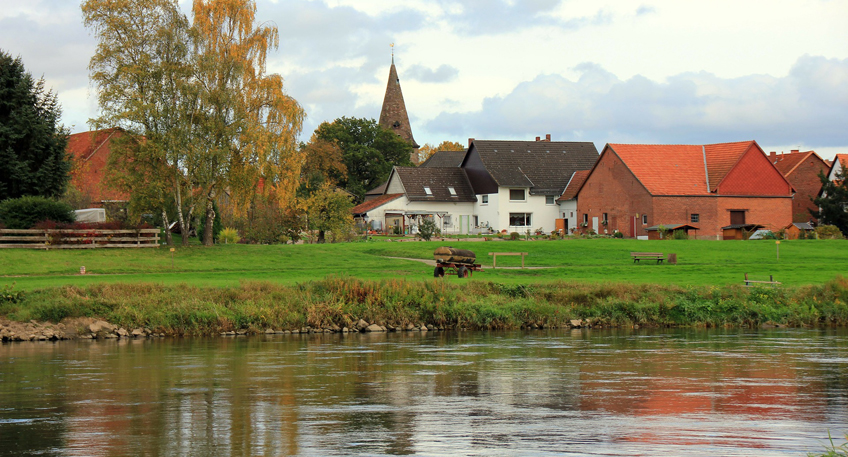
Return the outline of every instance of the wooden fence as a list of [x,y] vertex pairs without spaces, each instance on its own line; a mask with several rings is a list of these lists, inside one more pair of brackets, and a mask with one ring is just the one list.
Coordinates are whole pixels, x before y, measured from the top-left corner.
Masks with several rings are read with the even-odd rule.
[[159,246],[160,229],[99,230],[101,229],[56,229],[44,230],[34,229],[26,230],[0,229],[0,248],[59,249],[125,248],[147,248]]

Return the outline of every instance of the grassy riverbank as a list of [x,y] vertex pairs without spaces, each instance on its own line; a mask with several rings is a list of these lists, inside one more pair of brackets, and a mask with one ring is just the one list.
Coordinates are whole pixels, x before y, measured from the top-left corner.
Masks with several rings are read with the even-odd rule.
[[143,284],[102,284],[85,287],[67,286],[23,293],[16,299],[5,299],[0,306],[0,314],[19,321],[35,320],[57,322],[66,317],[98,317],[125,328],[147,327],[162,333],[202,335],[241,329],[253,332],[276,329],[351,327],[360,319],[386,326],[403,328],[409,324],[431,324],[448,328],[489,329],[511,329],[532,326],[567,326],[572,319],[581,319],[593,326],[759,326],[763,325],[824,326],[848,324],[848,279],[839,277],[820,285],[774,289],[746,289],[738,285],[725,287],[595,283],[501,284],[487,281],[455,282],[433,279],[424,281],[392,280],[372,281],[346,277],[330,277],[297,285],[283,285],[264,282],[246,282],[237,287],[224,288]]
[[[128,328],[144,326],[168,333],[208,334],[231,330],[291,329],[305,327],[349,326],[360,319],[392,326],[423,323],[451,327],[508,329],[531,325],[564,326],[572,319],[584,319],[596,326],[667,325],[752,326],[767,323],[785,325],[848,325],[848,246],[848,242],[829,240],[782,241],[779,260],[774,241],[647,241],[604,239],[545,241],[501,241],[365,242],[321,245],[229,246],[147,249],[55,251],[0,250],[0,315],[19,321],[39,320],[56,322],[66,317],[98,317]],[[430,260],[434,249],[445,244],[475,251],[485,270],[464,281],[453,277],[434,281],[431,267],[415,259]],[[492,269],[488,252],[527,252],[527,269]],[[629,251],[677,253],[679,264],[632,263]],[[746,272],[758,280],[772,275],[784,285],[777,289],[746,289],[740,285]],[[518,257],[498,258],[499,266],[520,266]],[[87,274],[79,275],[80,266],[86,266]]]
[[[741,283],[745,273],[762,278],[772,274],[776,280],[790,286],[821,284],[840,274],[848,277],[848,240],[802,240],[781,242],[779,259],[774,241],[706,241],[686,240],[650,241],[607,239],[576,239],[578,240],[474,242],[463,241],[401,242],[376,241],[319,245],[221,245],[207,248],[196,246],[186,248],[178,247],[173,254],[167,249],[75,250],[34,251],[26,250],[0,250],[0,284],[15,284],[17,290],[31,290],[68,285],[84,286],[108,283],[153,283],[163,285],[185,284],[202,287],[237,287],[244,281],[267,281],[275,284],[292,285],[340,274],[370,280],[397,279],[425,280],[432,277],[432,267],[411,259],[432,259],[432,251],[439,246],[447,245],[475,251],[485,270],[467,282],[489,281],[504,284],[540,284],[564,281],[597,283],[612,282],[646,284],[723,286]],[[527,252],[527,269],[492,269],[488,252]],[[629,255],[631,251],[677,253],[678,265],[634,264]],[[521,266],[519,257],[500,257],[499,266]],[[80,266],[86,266],[87,275],[79,275]]]

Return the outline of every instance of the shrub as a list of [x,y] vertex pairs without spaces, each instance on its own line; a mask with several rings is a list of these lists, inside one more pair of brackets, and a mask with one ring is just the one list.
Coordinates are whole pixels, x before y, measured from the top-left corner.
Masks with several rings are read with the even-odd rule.
[[423,240],[428,241],[438,232],[438,228],[434,220],[430,219],[426,219],[419,225],[419,235]]
[[517,232],[511,232],[510,235],[510,240],[518,240],[520,236],[521,235]]
[[687,232],[683,230],[675,230],[672,235],[672,239],[677,240],[688,240],[689,238]]
[[30,229],[38,223],[48,220],[63,223],[70,223],[75,221],[75,215],[70,205],[43,197],[26,196],[14,199],[10,199],[0,202],[0,219],[8,229]]
[[241,239],[236,229],[227,227],[223,229],[218,235],[217,242],[225,244],[234,244],[238,243]]
[[622,232],[618,231],[615,231],[613,235],[614,238],[623,239],[624,236]]
[[831,225],[822,225],[816,228],[816,233],[819,239],[842,239],[843,237],[841,232],[837,226]]

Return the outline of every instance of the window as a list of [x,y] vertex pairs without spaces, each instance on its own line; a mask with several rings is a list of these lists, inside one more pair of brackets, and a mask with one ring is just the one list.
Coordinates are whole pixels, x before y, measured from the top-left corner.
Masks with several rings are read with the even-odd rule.
[[699,214],[693,213],[690,217],[690,222],[693,223],[698,223],[699,221]]
[[526,200],[525,193],[525,189],[510,189],[509,192],[510,197],[510,201],[524,201]]
[[583,221],[581,221],[585,224],[588,224],[588,214],[584,213],[583,216]]
[[475,215],[474,217],[473,215],[473,224],[475,227],[479,227],[479,217]]
[[456,197],[457,195],[457,194],[454,187],[450,187],[449,185],[448,190],[449,192],[452,197]]
[[509,225],[512,226],[523,227],[527,227],[531,226],[531,213],[509,213]]
[[648,218],[647,214],[643,214],[645,215],[642,215],[642,225],[647,225],[648,223]]
[[551,195],[547,195],[546,198],[546,205],[554,205],[555,203],[555,196]]
[[446,227],[448,227],[452,225],[452,219],[450,215],[444,215],[443,218],[443,225]]
[[433,195],[431,190],[430,187],[426,186],[424,186],[424,190],[426,195],[428,196],[432,196]]
[[482,195],[481,199],[481,204],[488,204],[489,202],[489,196],[487,195]]
[[602,213],[602,222],[606,223],[607,221],[608,223],[608,213]]

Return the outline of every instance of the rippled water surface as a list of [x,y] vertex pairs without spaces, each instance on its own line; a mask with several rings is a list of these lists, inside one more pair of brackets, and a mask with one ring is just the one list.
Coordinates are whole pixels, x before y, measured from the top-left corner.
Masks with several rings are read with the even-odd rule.
[[431,455],[799,455],[824,451],[828,430],[837,438],[848,432],[848,330],[777,330],[754,331],[696,330],[473,332],[285,336],[237,338],[17,343],[0,345],[0,455],[110,456],[115,455]]

